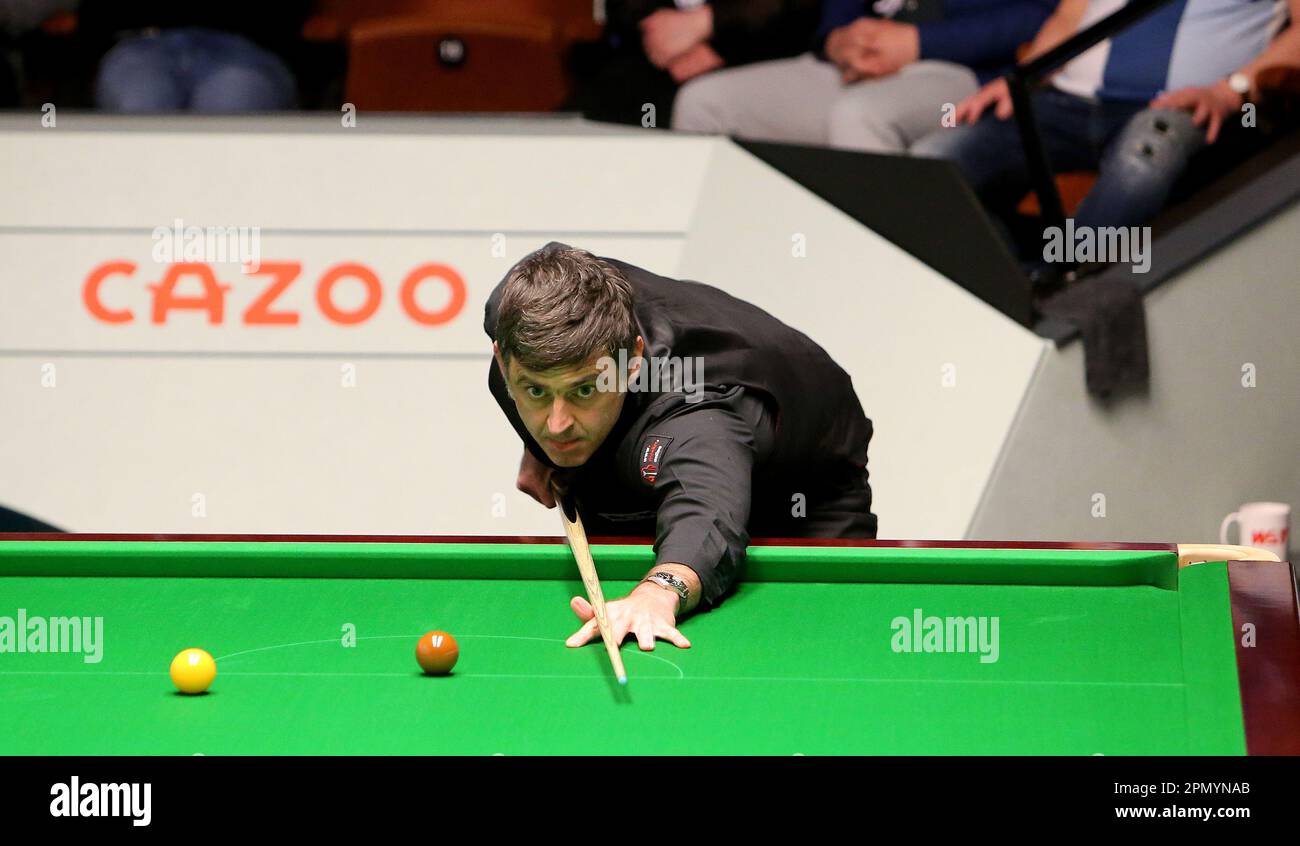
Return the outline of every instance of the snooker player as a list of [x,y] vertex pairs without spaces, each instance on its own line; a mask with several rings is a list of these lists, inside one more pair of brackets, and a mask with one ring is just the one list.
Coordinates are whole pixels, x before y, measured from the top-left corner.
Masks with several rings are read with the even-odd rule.
[[[552,484],[572,495],[589,535],[655,536],[656,565],[626,597],[607,603],[608,617],[616,643],[633,633],[642,650],[653,650],[657,638],[689,648],[676,623],[700,605],[715,605],[737,580],[750,536],[875,538],[866,460],[872,427],[855,394],[849,376],[812,340],[756,307],[704,284],[666,278],[618,261],[553,242],[521,259],[494,290],[485,307],[485,330],[494,341],[488,388],[525,444],[516,486],[549,508],[555,507]],[[574,596],[570,606],[584,624],[566,643],[578,647],[600,636],[590,603]]]

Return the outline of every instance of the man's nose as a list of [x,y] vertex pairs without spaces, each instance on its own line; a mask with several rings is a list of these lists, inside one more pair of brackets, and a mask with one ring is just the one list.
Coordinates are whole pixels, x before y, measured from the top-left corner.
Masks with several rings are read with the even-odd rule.
[[572,425],[573,419],[571,414],[563,400],[556,398],[552,403],[548,419],[548,428],[551,434],[560,434],[568,430]]

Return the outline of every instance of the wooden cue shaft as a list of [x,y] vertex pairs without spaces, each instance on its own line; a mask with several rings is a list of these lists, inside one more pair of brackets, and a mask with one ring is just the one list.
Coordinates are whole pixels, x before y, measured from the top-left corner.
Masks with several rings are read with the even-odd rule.
[[619,650],[619,644],[615,643],[608,619],[605,602],[585,531],[575,505],[573,511],[573,520],[569,519],[565,505],[557,492],[557,503],[568,540],[586,588],[597,621],[598,627],[617,678],[620,684],[626,684],[627,677]]

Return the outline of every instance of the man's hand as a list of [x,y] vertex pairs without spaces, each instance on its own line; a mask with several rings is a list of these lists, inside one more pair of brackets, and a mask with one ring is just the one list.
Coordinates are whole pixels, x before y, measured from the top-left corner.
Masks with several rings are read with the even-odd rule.
[[681,84],[695,77],[721,67],[726,63],[707,43],[699,43],[673,61],[668,65],[668,70],[676,83]]
[[706,41],[712,36],[712,10],[707,4],[690,10],[659,9],[640,22],[644,49],[652,64],[663,69],[668,69],[671,63],[693,47]]
[[1215,143],[1225,120],[1234,113],[1240,113],[1244,103],[1244,96],[1232,90],[1225,80],[1221,80],[1211,85],[1187,87],[1163,95],[1151,101],[1149,107],[1156,109],[1173,109],[1193,112],[1192,120],[1194,125],[1199,127],[1208,123],[1206,137],[1207,143]]
[[842,80],[846,83],[889,75],[918,60],[920,55],[919,32],[916,26],[888,20],[864,18],[854,22],[854,42],[859,48],[856,52],[850,51],[846,68],[842,66]]
[[957,123],[974,124],[985,110],[992,106],[998,120],[1007,120],[1013,113],[1013,106],[1008,86],[1005,78],[998,78],[988,83],[977,92],[960,102],[956,107],[955,118]]
[[[676,612],[680,599],[674,592],[650,583],[641,583],[626,597],[606,603],[606,610],[614,641],[620,644],[629,633],[634,634],[642,651],[653,651],[657,639],[663,639],[681,648],[689,648],[692,644],[676,629]],[[585,624],[566,641],[566,646],[577,648],[601,637],[592,606],[584,597],[576,596],[571,599],[571,609]]]
[[853,60],[865,51],[865,40],[871,19],[863,17],[835,29],[828,35],[825,45],[825,52],[828,59],[844,73],[849,69]]
[[547,508],[553,508],[557,505],[552,486],[557,482],[555,470],[538,460],[526,447],[523,452],[516,484],[517,489],[529,495]]

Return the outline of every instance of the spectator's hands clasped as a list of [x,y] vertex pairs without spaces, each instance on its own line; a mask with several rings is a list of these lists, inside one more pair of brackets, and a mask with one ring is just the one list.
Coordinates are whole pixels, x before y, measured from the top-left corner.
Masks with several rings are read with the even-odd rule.
[[920,54],[919,33],[914,25],[863,17],[833,31],[827,39],[826,52],[829,59],[840,69],[842,81],[847,84],[861,80],[889,75],[918,59]]
[[726,63],[707,43],[699,43],[670,63],[668,70],[675,82],[680,85],[695,77],[721,67]]
[[659,68],[668,69],[673,62],[712,37],[712,10],[707,4],[691,10],[659,9],[640,22],[644,50],[650,61]]
[[524,448],[516,483],[517,490],[527,494],[549,509],[556,507],[555,489],[564,490],[564,480],[556,473],[555,469],[538,460],[529,450]]

